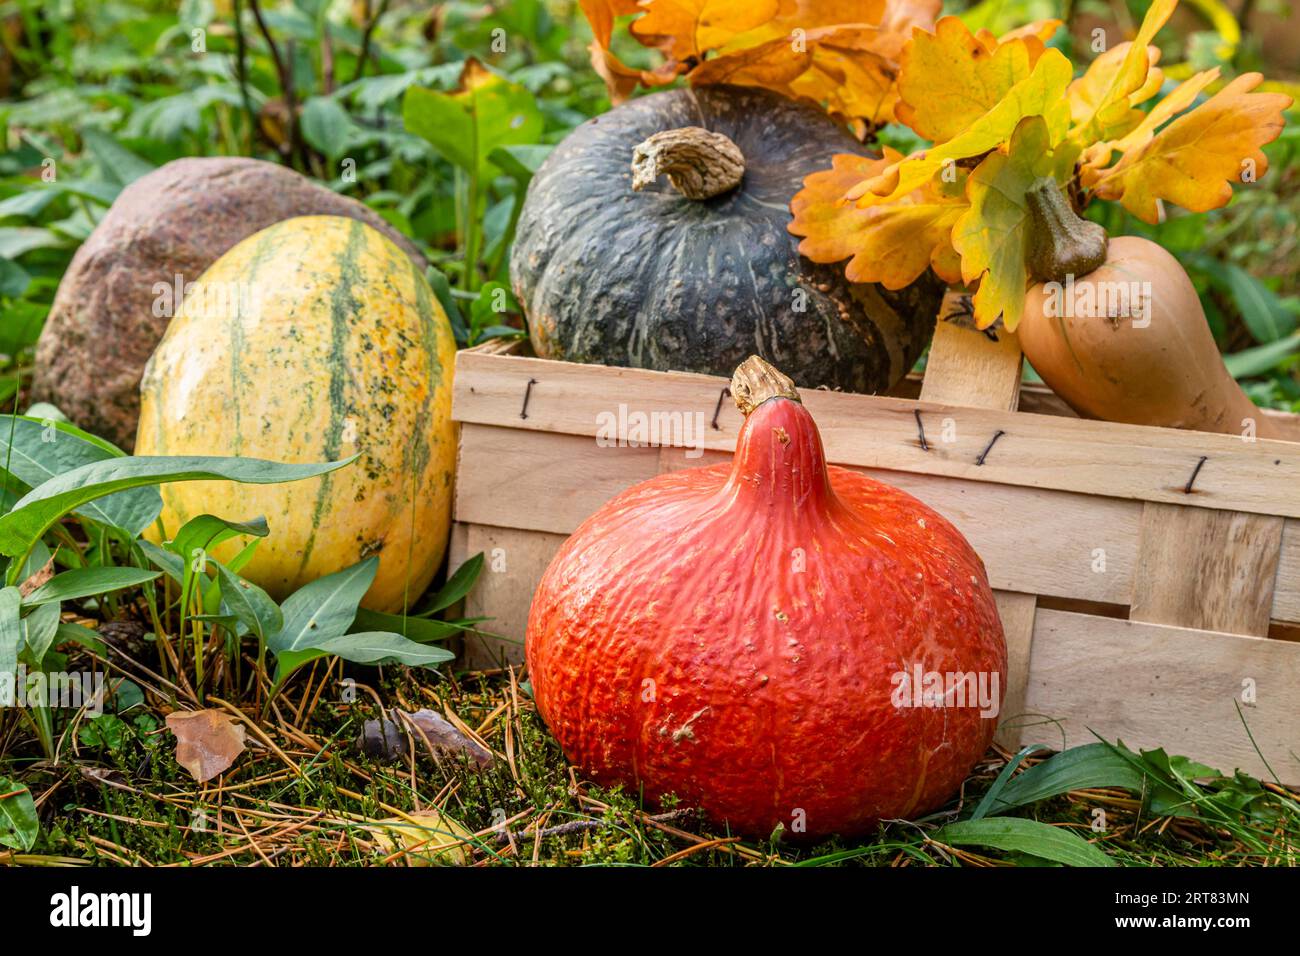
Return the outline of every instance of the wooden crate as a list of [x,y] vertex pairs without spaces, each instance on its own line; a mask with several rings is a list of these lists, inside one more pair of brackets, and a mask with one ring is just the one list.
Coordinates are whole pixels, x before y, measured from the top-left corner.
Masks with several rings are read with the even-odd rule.
[[[902,487],[952,520],[982,556],[998,600],[1009,650],[1009,676],[998,741],[1008,748],[1038,742],[1058,750],[1104,737],[1135,747],[1161,746],[1231,772],[1235,768],[1287,783],[1300,782],[1300,422],[1293,415],[1277,419],[1297,441],[1244,441],[1237,437],[1080,420],[1041,388],[1020,387],[1021,355],[1014,334],[997,339],[940,321],[923,383],[906,382],[889,398],[808,390],[802,394],[821,431],[828,459]],[[486,551],[488,566],[467,602],[466,613],[493,618],[483,626],[505,639],[472,635],[462,648],[470,667],[493,667],[521,661],[528,610],[535,585],[565,536],[612,495],[662,471],[723,461],[732,453],[743,416],[723,394],[725,378],[581,365],[532,358],[520,348],[490,343],[458,355],[453,413],[461,428],[452,560]],[[632,410],[703,413],[703,456],[681,447],[606,447],[595,443],[600,413],[617,412],[620,403]]]

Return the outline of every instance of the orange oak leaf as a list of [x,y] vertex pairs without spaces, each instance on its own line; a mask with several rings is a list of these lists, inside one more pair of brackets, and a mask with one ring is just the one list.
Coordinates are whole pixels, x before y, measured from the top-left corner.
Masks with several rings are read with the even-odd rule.
[[851,281],[879,283],[893,290],[907,286],[931,266],[946,282],[960,281],[960,270],[949,238],[953,226],[967,206],[964,194],[964,172],[948,183],[940,176],[900,201],[886,206],[860,208],[844,199],[846,189],[901,159],[901,155],[887,147],[881,159],[842,154],[834,155],[832,168],[809,175],[790,205],[795,217],[789,228],[793,234],[804,237],[799,246],[800,252],[815,262],[832,263],[849,259],[845,274]]
[[646,14],[633,22],[631,28],[633,35],[645,45],[658,48],[677,60],[702,59],[706,52],[724,46],[735,37],[766,24],[778,15],[781,5],[778,0],[650,0],[642,5]]
[[580,5],[592,28],[594,38],[588,48],[593,68],[604,81],[612,102],[618,104],[629,98],[638,85],[655,86],[671,82],[680,71],[677,64],[671,61],[651,72],[628,67],[619,60],[610,49],[614,24],[617,17],[640,13],[644,8],[635,0],[579,0]]
[[[582,7],[593,27],[592,61],[616,103],[627,97],[637,85],[661,85],[685,73],[693,84],[724,83],[759,86],[797,98],[806,98],[821,104],[833,115],[859,128],[892,121],[898,58],[915,26],[932,27],[941,0],[639,0],[583,0]],[[631,69],[619,61],[609,49],[615,17],[637,12],[643,14],[630,25],[631,34],[644,45],[658,50],[667,58],[662,66],[646,71]]]
[[1162,201],[1167,200],[1197,213],[1225,205],[1231,198],[1233,182],[1252,182],[1267,172],[1268,161],[1260,147],[1279,137],[1284,124],[1283,113],[1293,102],[1286,94],[1250,92],[1264,80],[1259,73],[1246,73],[1234,79],[1201,106],[1176,118],[1136,148],[1125,153],[1117,164],[1101,172],[1096,184],[1097,197],[1121,201],[1125,208],[1148,223],[1157,223],[1163,218]]
[[595,40],[602,45],[608,47],[611,41],[614,23],[617,17],[636,14],[642,10],[636,0],[579,0],[580,6],[592,29]]

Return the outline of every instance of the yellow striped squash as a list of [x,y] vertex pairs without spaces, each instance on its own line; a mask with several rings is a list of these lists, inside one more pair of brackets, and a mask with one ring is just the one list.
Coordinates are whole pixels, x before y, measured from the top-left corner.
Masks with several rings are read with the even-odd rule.
[[[355,464],[320,478],[276,487],[212,481],[164,485],[163,533],[170,538],[184,522],[204,512],[239,521],[265,515],[271,531],[241,573],[279,599],[311,580],[378,553],[380,570],[363,604],[377,610],[398,610],[414,601],[429,583],[444,555],[449,529],[456,436],[450,413],[455,344],[448,319],[423,275],[400,249],[375,229],[348,217],[312,216],[285,220],[247,238],[216,261],[190,290],[145,371],[136,455],[232,455],[295,462],[336,460],[360,453]],[[213,555],[230,558],[240,542],[229,542]]]

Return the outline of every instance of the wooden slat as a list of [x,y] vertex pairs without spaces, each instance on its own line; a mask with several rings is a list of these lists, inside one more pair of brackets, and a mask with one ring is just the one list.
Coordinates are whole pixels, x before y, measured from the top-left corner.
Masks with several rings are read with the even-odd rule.
[[1273,618],[1282,622],[1300,623],[1300,521],[1287,520],[1284,525],[1278,566],[1275,584]]
[[[1017,336],[1003,329],[987,335],[964,324],[940,320],[932,342],[920,399],[930,403],[966,405],[1002,411],[1013,411],[1018,407],[1023,359]],[[1014,718],[1022,712],[1032,657],[1033,626],[1038,598],[1036,588],[1026,587],[1019,590],[998,590],[994,592],[1007,647],[1006,689],[996,737],[1002,746],[1015,751],[1020,745],[1021,723]],[[972,498],[987,499],[984,490],[1002,489],[1007,486],[985,485]],[[953,314],[951,297],[940,314]],[[1078,573],[1066,576],[1069,581],[1079,581]],[[942,511],[956,521],[951,507]],[[1018,498],[1024,498],[1024,489],[1015,489]],[[1072,550],[1083,551],[1090,542]],[[1067,524],[1062,531],[1079,526]],[[1044,540],[1052,540],[1045,532]]]
[[[1001,329],[989,335],[949,321],[939,321],[931,345],[919,398],[928,403],[965,406],[1014,411],[1019,403],[1022,355],[1017,335]],[[946,308],[941,314],[951,311]]]
[[[1244,442],[1236,437],[811,390],[803,399],[818,421],[830,461],[841,464],[1210,508],[1300,517],[1300,444],[1275,441]],[[516,425],[521,429],[596,436],[602,413],[617,414],[620,403],[631,409],[688,412],[695,432],[688,441],[716,450],[733,451],[741,416],[724,401],[714,429],[709,425],[725,380],[709,376],[580,365],[513,356],[494,356],[464,352],[458,355],[453,415],[459,422]],[[920,410],[930,450],[922,451],[914,415]],[[519,418],[527,382],[534,379],[526,419]],[[1190,494],[1183,490],[1202,455],[1206,458]],[[988,443],[1002,431],[991,450]]]
[[1021,747],[1025,720],[1027,691],[1031,672],[1035,620],[1037,612],[1037,595],[1000,590],[994,592],[1007,646],[1007,685],[1000,714],[996,742],[1008,750],[1016,750]]
[[[903,473],[857,469],[909,492],[947,517],[963,532],[983,559],[993,588],[1127,606],[1132,592],[1140,503]],[[660,471],[730,460],[728,455],[709,451],[701,458],[686,458],[681,449],[597,448],[591,439],[465,424],[461,431],[462,453],[456,505],[457,520],[567,534],[615,493]],[[512,455],[530,466],[518,469],[502,461]]]
[[470,669],[485,669],[523,662],[527,620],[533,592],[553,556],[565,540],[565,536],[523,530],[458,523],[456,534],[461,535],[464,558],[483,551],[485,558],[484,570],[465,602],[464,613],[471,617],[487,616],[492,619],[479,624],[481,631],[463,638],[460,664]]
[[[1300,645],[1290,642],[1105,618],[1040,608],[1036,616],[1031,672],[1026,697],[1026,711],[1040,716],[1039,722],[1022,730],[1022,741],[1062,749],[1095,741],[1092,731],[1111,741],[1119,739],[1131,748],[1156,748],[1190,757],[1229,773],[1238,768],[1255,775],[1289,784],[1300,783],[1300,716]],[[1255,703],[1242,702],[1243,688],[1253,683]]]
[[658,473],[658,448],[604,448],[589,439],[524,431],[519,429],[464,425],[461,432],[455,510],[456,520],[568,534],[610,497],[635,483]]
[[1284,522],[1280,517],[1186,508],[1148,502],[1144,507],[1130,616],[1132,620],[1264,637],[1268,632]]

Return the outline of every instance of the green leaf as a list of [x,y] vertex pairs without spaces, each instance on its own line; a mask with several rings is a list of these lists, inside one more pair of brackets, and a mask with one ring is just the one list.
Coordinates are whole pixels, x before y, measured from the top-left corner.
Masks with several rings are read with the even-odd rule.
[[1231,375],[1236,379],[1247,378],[1262,375],[1274,369],[1283,361],[1300,350],[1300,333],[1294,333],[1284,338],[1224,356],[1224,363]]
[[472,59],[466,62],[457,92],[448,93],[417,87],[408,89],[403,100],[403,119],[407,131],[424,139],[445,159],[464,170],[485,179],[494,174],[495,165],[489,157],[497,147],[538,142],[544,129],[544,121],[533,96],[526,88],[509,82]]
[[10,513],[0,518],[0,554],[18,556],[23,554],[67,513],[96,499],[118,491],[171,481],[206,480],[226,480],[265,484],[308,479],[344,467],[355,460],[355,455],[342,461],[317,464],[288,464],[248,458],[207,457],[125,457],[89,464],[49,480],[18,501]]
[[242,535],[250,535],[256,537],[266,537],[270,532],[264,517],[258,517],[246,522],[234,522],[209,514],[203,514],[188,520],[166,547],[187,561],[198,557],[194,551],[208,552],[230,538]]
[[95,596],[144,584],[159,577],[158,573],[134,567],[93,567],[69,570],[58,574],[26,596],[22,603],[27,607]]
[[[413,666],[434,666],[454,659],[455,654],[442,648],[415,643],[397,634],[382,632],[363,632],[334,637],[320,642],[318,646],[286,652],[277,656],[278,664],[286,675],[306,663],[323,656],[334,655],[350,662],[364,664],[398,663]],[[283,678],[277,675],[277,685],[282,684]]]
[[554,148],[550,145],[529,145],[508,145],[495,148],[489,155],[489,160],[505,173],[515,179],[522,187],[526,187],[543,162]]
[[[48,304],[25,301],[18,301],[7,304],[7,313],[0,323],[0,353],[13,356],[19,354],[23,349],[36,343],[44,324],[49,308]],[[14,391],[9,391],[5,398],[11,397]]]
[[1245,323],[1253,336],[1260,343],[1272,343],[1292,333],[1296,327],[1296,319],[1272,291],[1244,269],[1234,264],[1225,264],[1224,275],[1228,287]]
[[420,666],[432,666],[453,659],[454,655],[444,649],[423,645],[395,633],[375,632],[347,633],[358,613],[359,604],[372,583],[380,560],[372,556],[351,567],[314,581],[295,592],[283,604],[283,627],[267,641],[278,661],[274,690],[278,690],[296,669],[315,659],[332,654],[355,663],[373,664],[391,662]]
[[508,312],[518,312],[522,311],[510,288],[499,281],[489,281],[482,286],[477,297],[471,305],[470,334],[470,345],[475,344],[482,338],[489,337],[493,334],[507,334],[518,331],[501,323],[500,318]]
[[105,179],[120,186],[124,186],[154,170],[155,166],[127,149],[109,135],[97,129],[91,127],[82,129],[82,135],[85,145],[96,161]]
[[1032,820],[1014,817],[995,817],[978,820],[959,821],[940,828],[929,835],[934,841],[953,846],[973,845],[1026,853],[1052,861],[1078,867],[1110,867],[1118,865],[1109,856],[1071,831]]
[[149,541],[141,540],[137,544],[151,563],[157,567],[178,585],[184,586],[186,564],[179,556]]
[[470,591],[480,575],[484,564],[484,553],[481,552],[469,558],[453,573],[442,587],[419,612],[421,616],[431,615],[450,607],[464,598]]
[[221,594],[226,604],[237,619],[264,645],[270,635],[278,633],[283,625],[283,616],[280,608],[263,589],[237,576],[221,564],[217,563]]
[[419,643],[429,643],[445,639],[463,632],[463,628],[456,627],[442,621],[434,621],[413,615],[401,616],[359,608],[349,632],[384,631],[398,634]]
[[1008,761],[990,788],[971,815],[970,820],[978,820],[987,815],[992,808],[994,802],[1010,781],[1012,773],[1024,760],[1028,756],[1036,751],[1049,749],[1042,745],[1028,745],[1020,750],[1012,760]]
[[0,844],[26,852],[34,846],[39,829],[39,821],[35,804],[29,789],[11,778],[0,776]]
[[62,644],[68,642],[74,642],[86,647],[102,657],[107,655],[107,649],[103,641],[99,636],[97,631],[79,624],[65,622],[59,624],[58,631],[55,638],[56,644]]
[[21,595],[17,587],[6,587],[0,590],[0,707],[12,706],[15,702],[13,697],[14,685],[9,681],[4,680],[3,675],[12,675],[16,682],[18,653],[24,639],[23,627],[20,616]]
[[344,635],[355,617],[359,604],[373,581],[379,565],[378,556],[372,556],[350,567],[307,584],[286,599],[282,605],[283,627],[268,639],[268,644],[278,656],[283,652],[320,647],[320,642]]
[[[61,475],[90,464],[126,457],[115,446],[68,423],[25,416],[2,415],[0,419],[0,464],[32,489]],[[145,487],[129,490],[86,503],[74,510],[79,516],[119,529],[133,537],[153,522],[161,511],[162,501],[158,489]]]
[[332,97],[312,96],[306,100],[301,116],[301,129],[304,138],[308,144],[332,160],[343,155],[352,139],[357,127],[351,117],[338,100]]
[[60,621],[60,606],[56,603],[39,605],[22,620],[23,645],[32,665],[40,667],[58,632]]
[[31,282],[31,276],[21,265],[6,258],[0,258],[0,297],[9,298],[19,298],[25,293]]
[[999,813],[1075,790],[1099,787],[1117,787],[1139,792],[1144,788],[1144,775],[1110,745],[1102,743],[1092,743],[1066,750],[1033,767],[1011,780],[998,795],[990,812]]
[[0,227],[0,258],[15,259],[32,250],[46,248],[59,248],[65,245],[66,240],[51,230],[40,227],[24,226],[26,227]]
[[426,271],[426,276],[439,302],[447,315],[457,342],[464,343],[468,341],[468,331],[458,305],[452,292],[449,281],[443,272],[430,265]]

